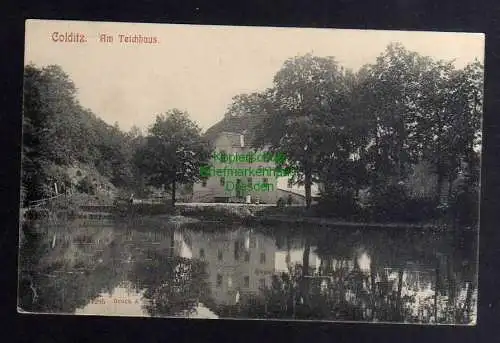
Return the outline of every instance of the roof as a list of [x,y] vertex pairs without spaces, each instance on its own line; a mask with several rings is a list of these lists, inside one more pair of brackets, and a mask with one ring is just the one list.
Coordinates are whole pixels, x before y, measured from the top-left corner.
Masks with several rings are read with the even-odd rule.
[[241,134],[240,133],[230,132],[225,131],[220,133],[214,138],[214,141],[220,137],[223,136],[227,137],[233,147],[240,147],[240,138]]
[[209,141],[213,141],[220,133],[225,132],[230,132],[239,134],[247,130],[251,131],[256,119],[254,116],[239,116],[237,117],[226,117],[211,127],[205,132],[205,136]]

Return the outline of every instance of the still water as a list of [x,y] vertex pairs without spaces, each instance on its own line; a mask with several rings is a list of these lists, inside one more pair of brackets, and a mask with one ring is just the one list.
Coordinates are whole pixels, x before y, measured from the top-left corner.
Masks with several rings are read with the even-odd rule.
[[21,250],[20,307],[25,311],[92,315],[133,316],[169,316],[197,318],[242,318],[427,323],[474,324],[476,320],[477,285],[476,278],[476,232],[454,234],[392,228],[339,228],[278,226],[274,227],[223,224],[215,222],[190,224],[134,222],[105,225],[74,223],[46,230],[26,230],[25,242]]

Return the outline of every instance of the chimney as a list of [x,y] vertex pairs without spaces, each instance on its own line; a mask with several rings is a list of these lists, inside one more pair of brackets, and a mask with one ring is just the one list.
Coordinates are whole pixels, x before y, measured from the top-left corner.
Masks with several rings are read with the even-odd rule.
[[244,134],[240,134],[240,147],[244,148],[242,147],[246,146],[244,144]]

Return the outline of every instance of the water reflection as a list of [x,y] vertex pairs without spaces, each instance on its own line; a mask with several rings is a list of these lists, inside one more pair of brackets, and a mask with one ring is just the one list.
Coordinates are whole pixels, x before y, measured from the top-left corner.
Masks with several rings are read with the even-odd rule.
[[[35,267],[22,269],[20,287],[20,306],[27,311],[90,314],[168,316],[214,318],[221,317],[301,319],[433,323],[475,323],[477,297],[474,243],[466,247],[463,242],[475,243],[475,232],[458,240],[451,234],[389,230],[303,228],[223,227],[218,224],[166,225],[142,225],[123,223],[112,227],[85,228],[85,234],[71,235],[74,230],[51,229],[43,232],[25,229],[24,265]],[[55,234],[57,243],[53,244]]]

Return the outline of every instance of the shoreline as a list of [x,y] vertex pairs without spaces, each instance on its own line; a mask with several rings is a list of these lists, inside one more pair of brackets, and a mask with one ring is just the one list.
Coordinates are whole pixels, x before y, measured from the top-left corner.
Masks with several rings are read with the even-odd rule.
[[[296,225],[319,225],[320,227],[337,228],[380,229],[418,229],[436,231],[448,231],[446,223],[433,222],[421,223],[395,222],[373,222],[345,220],[311,215],[306,213],[304,207],[296,206],[287,207],[297,209],[298,213],[287,213],[287,211],[275,211],[278,213],[265,213],[277,207],[271,204],[236,204],[214,203],[177,203],[174,210],[168,210],[164,213],[152,214],[141,213],[132,217],[142,224],[152,221],[158,224],[172,224],[176,225],[193,224],[203,222],[225,223],[230,224],[236,223],[243,224],[260,224],[265,226],[285,224]],[[84,222],[98,224],[95,222],[130,220],[131,218],[115,216],[110,213],[106,215],[102,213],[93,213],[87,218],[78,218]],[[304,214],[299,213],[304,210]]]

